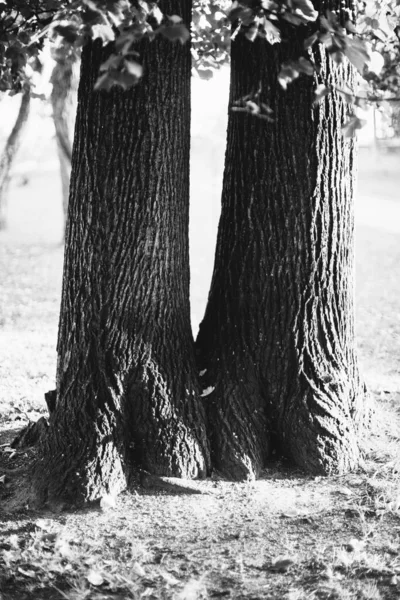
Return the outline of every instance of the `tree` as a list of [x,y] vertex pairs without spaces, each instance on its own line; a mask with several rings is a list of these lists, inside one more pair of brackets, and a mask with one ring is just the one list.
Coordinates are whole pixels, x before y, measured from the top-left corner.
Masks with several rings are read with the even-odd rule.
[[31,90],[29,82],[26,82],[23,88],[20,105],[16,121],[7,140],[2,154],[0,158],[0,230],[7,228],[7,204],[9,187],[11,179],[12,167],[23,137],[23,133],[29,117],[31,96]]
[[[95,499],[107,491],[115,492],[123,488],[132,462],[156,474],[202,478],[209,468],[209,454],[202,407],[199,400],[199,388],[190,322],[189,287],[188,227],[191,47],[159,37],[152,42],[144,41],[137,48],[143,58],[144,74],[140,85],[125,91],[114,86],[109,92],[93,90],[101,65],[110,56],[110,50],[103,50],[101,41],[89,42],[83,51],[71,183],[58,346],[57,391],[48,433],[40,447],[35,477],[36,489],[42,499],[62,496],[74,502]],[[186,0],[166,0],[162,5],[167,14],[179,13],[186,23],[190,22],[190,7]]]
[[54,49],[53,56],[55,62],[50,81],[52,85],[51,99],[60,167],[64,221],[66,223],[69,193],[69,185],[71,168],[73,135],[76,112],[76,98],[79,76],[79,58],[76,52],[72,51],[68,51],[61,47]]
[[[207,411],[211,432],[212,455],[217,467],[234,478],[253,477],[260,472],[266,456],[273,445],[307,471],[321,474],[342,473],[357,466],[359,456],[357,431],[365,420],[365,388],[360,378],[355,351],[353,282],[354,260],[353,235],[354,141],[342,135],[341,129],[348,118],[348,108],[337,90],[316,105],[314,101],[315,84],[328,81],[333,88],[351,88],[354,83],[354,69],[348,61],[337,65],[321,45],[313,48],[309,61],[318,66],[318,76],[297,78],[285,91],[277,80],[282,74],[282,63],[287,70],[302,52],[307,31],[288,25],[282,32],[288,43],[271,45],[264,39],[250,40],[240,33],[231,44],[231,107],[240,97],[246,99],[229,116],[221,217],[218,234],[214,271],[205,317],[200,326],[197,345],[204,383],[213,390],[207,398]],[[342,23],[348,17],[353,5],[320,1],[317,8],[322,15],[328,7],[336,10]],[[243,112],[264,111],[262,120]]]
[[[236,22],[232,55],[232,112],[229,125],[222,213],[214,276],[207,309],[197,342],[202,389],[198,381],[189,316],[188,220],[190,47],[170,41],[186,41],[190,7],[182,0],[153,2],[103,1],[60,3],[47,0],[47,20],[56,32],[76,44],[92,37],[83,50],[76,133],[74,148],[58,347],[57,390],[49,395],[50,426],[40,445],[35,474],[36,490],[42,499],[62,496],[75,503],[123,489],[131,470],[139,467],[160,475],[204,477],[213,465],[235,479],[256,477],[273,447],[278,447],[295,462],[313,473],[342,473],[358,464],[357,433],[365,421],[365,389],[359,377],[354,345],[352,284],[352,190],[353,142],[340,136],[348,112],[342,98],[350,96],[355,71],[344,59],[363,66],[368,54],[351,29],[351,4],[324,13],[329,4],[321,0],[318,13],[309,0],[235,2],[230,18]],[[5,85],[19,85],[20,31],[17,43],[11,42],[13,60],[1,76]],[[43,33],[43,24],[30,6],[29,25],[38,40]],[[359,126],[358,117],[348,122],[348,134]],[[141,77],[140,86],[130,88]]]

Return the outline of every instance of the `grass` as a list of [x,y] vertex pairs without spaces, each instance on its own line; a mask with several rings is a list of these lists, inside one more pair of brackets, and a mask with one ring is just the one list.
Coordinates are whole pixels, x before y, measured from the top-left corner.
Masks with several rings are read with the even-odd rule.
[[[0,270],[2,287],[0,297],[0,600],[73,600],[140,599],[192,600],[214,598],[285,600],[346,599],[369,600],[400,599],[400,384],[399,361],[400,324],[398,300],[400,292],[399,200],[395,166],[388,160],[379,165],[368,153],[363,154],[357,224],[357,327],[361,361],[376,402],[371,434],[364,442],[365,462],[358,472],[335,478],[308,477],[280,462],[271,462],[256,483],[230,483],[217,476],[191,485],[197,493],[184,493],[178,485],[163,489],[150,485],[144,488],[134,483],[129,491],[116,498],[107,498],[82,510],[63,512],[60,504],[38,511],[29,504],[29,469],[35,450],[14,451],[9,444],[20,427],[46,413],[43,393],[54,387],[56,339],[62,268],[60,190],[56,171],[34,168],[25,187],[15,183],[12,189],[9,232],[0,235]],[[211,204],[217,201],[219,184],[213,175],[214,155],[207,173],[208,147],[202,168],[194,167],[192,249],[194,253],[192,272],[192,305],[195,324],[202,316],[211,268],[217,211]],[[205,152],[199,135],[193,145],[195,153]],[[43,151],[51,157],[51,140],[43,143]],[[224,147],[212,147],[222,161]],[[203,213],[204,228],[197,226]]]

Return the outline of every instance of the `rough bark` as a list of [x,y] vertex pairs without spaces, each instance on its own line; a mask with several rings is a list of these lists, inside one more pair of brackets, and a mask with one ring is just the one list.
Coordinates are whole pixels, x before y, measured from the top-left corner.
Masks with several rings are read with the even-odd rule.
[[[208,447],[199,390],[190,322],[188,228],[191,48],[158,38],[137,48],[143,58],[145,74],[138,86],[125,92],[114,86],[109,93],[92,91],[99,65],[106,58],[99,43],[90,44],[83,50],[73,157],[58,345],[57,392],[48,435],[40,449],[34,485],[41,500],[60,496],[74,502],[92,500],[109,491],[117,491],[125,487],[129,469],[136,464],[151,474],[190,478],[205,476],[209,465]],[[178,0],[163,1],[164,12],[183,15],[185,22],[190,22],[189,3]]]
[[205,315],[197,341],[199,365],[203,373],[204,388],[216,387],[205,399],[210,431],[213,463],[222,471],[234,478],[251,478],[257,476],[272,445],[277,445],[284,454],[308,471],[319,474],[342,473],[357,466],[359,458],[357,432],[364,415],[365,388],[359,377],[354,336],[354,233],[353,204],[355,143],[343,137],[340,130],[347,117],[347,108],[338,94],[333,93],[317,106],[313,106],[313,90],[318,79],[337,85],[352,85],[354,73],[349,63],[337,67],[320,47],[316,49],[313,58],[321,67],[320,78],[301,77],[284,92],[276,80],[281,61],[297,56],[300,41],[272,46],[260,38],[251,43],[240,34],[232,44],[230,103],[261,88],[261,98],[273,111],[273,124],[232,110],[229,117],[221,215],[212,283]]
[[67,217],[72,154],[72,145],[77,103],[77,92],[79,77],[79,59],[76,53],[67,56],[56,54],[55,57],[56,62],[52,72],[51,79],[52,89],[51,96],[51,100],[60,168],[64,222],[65,226]]
[[8,138],[0,160],[0,230],[6,229],[7,225],[7,206],[9,186],[11,179],[12,167],[23,137],[23,133],[29,117],[31,94],[29,85],[26,84],[21,94],[21,101],[19,110],[16,121]]

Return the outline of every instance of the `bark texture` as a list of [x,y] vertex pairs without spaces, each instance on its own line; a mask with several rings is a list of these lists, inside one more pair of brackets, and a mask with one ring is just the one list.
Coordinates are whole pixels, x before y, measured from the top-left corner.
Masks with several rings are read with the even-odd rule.
[[7,207],[9,186],[11,179],[12,167],[23,137],[23,133],[29,117],[31,94],[29,85],[26,84],[21,94],[21,102],[17,118],[13,128],[8,138],[0,160],[0,230],[4,230],[7,226]]
[[[173,44],[159,37],[152,43],[144,43],[137,48],[143,59],[145,74],[139,85],[127,91],[114,87],[109,93],[92,91],[100,63],[106,58],[99,43],[90,44],[83,50],[73,157],[58,345],[57,392],[48,435],[41,447],[34,483],[41,498],[62,496],[75,502],[95,499],[108,491],[117,491],[125,487],[128,469],[135,464],[156,475],[191,478],[205,476],[209,465],[209,454],[199,390],[190,322],[188,228],[191,57],[189,45]],[[162,3],[166,14],[180,14],[190,23],[189,2],[170,0]]]
[[71,168],[73,135],[75,122],[77,103],[77,91],[79,79],[79,57],[74,53],[67,56],[58,54],[54,56],[56,62],[52,72],[51,79],[52,88],[51,97],[51,101],[53,112],[53,119],[55,128],[58,154],[60,166],[64,223],[66,223],[68,209],[69,187]]
[[217,468],[234,478],[253,478],[260,470],[272,444],[277,444],[282,452],[307,471],[320,474],[342,473],[355,467],[360,459],[356,433],[364,415],[365,390],[358,371],[354,334],[354,233],[353,204],[355,147],[353,140],[344,139],[340,130],[347,117],[347,108],[336,92],[313,107],[313,89],[321,79],[338,86],[353,83],[353,70],[348,63],[337,67],[320,47],[316,49],[312,59],[321,67],[320,78],[301,77],[284,92],[276,80],[281,62],[299,55],[297,42],[271,46],[261,38],[251,43],[240,34],[232,44],[231,83],[230,103],[261,88],[261,98],[273,111],[274,122],[270,123],[239,112],[230,112],[220,221],[214,271],[208,303],[197,341],[199,363],[205,388],[216,388],[205,398],[211,439],[212,459]]

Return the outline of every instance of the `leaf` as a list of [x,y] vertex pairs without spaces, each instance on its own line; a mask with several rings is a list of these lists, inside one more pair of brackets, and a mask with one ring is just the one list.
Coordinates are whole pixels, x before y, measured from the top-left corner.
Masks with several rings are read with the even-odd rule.
[[151,12],[151,16],[155,19],[158,25],[160,25],[162,22],[163,18],[163,14],[158,6],[154,6]]
[[271,564],[269,571],[284,573],[288,571],[290,567],[292,567],[295,563],[296,565],[295,560],[289,557],[281,557],[277,559]]
[[315,32],[305,40],[303,46],[305,50],[306,50],[312,47],[314,43],[318,40],[319,35],[318,32]]
[[290,12],[286,11],[282,16],[285,20],[297,26],[302,24],[302,19],[298,16],[297,16]]
[[121,65],[123,58],[120,56],[115,54],[111,54],[107,60],[103,63],[100,66],[99,71],[102,72],[106,71],[111,68],[117,68]]
[[94,40],[100,38],[104,44],[114,41],[115,37],[114,31],[110,25],[104,24],[96,24],[91,26],[92,32],[92,36]]
[[6,480],[6,475],[2,475],[1,477],[0,475],[0,484],[4,484]]
[[302,19],[307,22],[316,20],[318,16],[318,12],[315,9],[313,3],[309,0],[292,0],[293,6],[295,9],[295,13],[302,17]]
[[361,73],[363,73],[364,67],[369,63],[370,59],[370,54],[365,44],[360,40],[355,38],[347,40],[346,46],[343,51],[346,56],[349,60],[357,69]]
[[67,538],[63,536],[58,536],[55,541],[55,548],[56,550],[60,555],[61,556],[66,559],[71,559],[75,558],[75,554],[73,549]]
[[252,42],[257,38],[258,32],[258,26],[257,24],[252,24],[246,31],[245,33],[245,37]]
[[135,61],[131,60],[125,60],[124,63],[126,70],[132,75],[138,79],[142,77],[143,73],[143,66],[139,63]]
[[146,576],[146,572],[141,564],[137,562],[134,562],[132,566],[132,570],[134,574],[140,577],[144,577]]
[[104,510],[110,509],[112,508],[116,508],[116,499],[114,495],[108,494],[106,494],[101,498],[100,503],[100,507]]
[[169,15],[168,18],[170,22],[174,25],[182,23],[182,19],[180,16],[176,15]]
[[161,575],[168,585],[174,586],[180,584],[178,583],[182,583],[180,581],[169,573],[167,572],[161,572]]
[[272,45],[281,41],[281,33],[279,29],[269,20],[268,19],[264,19],[263,25],[265,30],[266,36],[267,41]]
[[203,390],[201,397],[205,397],[209,395],[215,390],[215,386],[210,386]]
[[110,77],[108,73],[101,75],[96,81],[94,86],[94,90],[104,90],[109,91],[114,83],[112,79]]
[[197,72],[199,76],[202,80],[211,80],[214,75],[214,73],[212,69],[209,69],[197,68]]
[[345,86],[342,88],[337,87],[335,88],[338,94],[349,104],[353,104],[354,100],[354,95],[352,91],[349,87]]
[[292,82],[294,80],[299,76],[299,72],[293,65],[293,63],[283,63],[280,71],[278,75],[278,80],[283,89],[287,89],[287,84]]
[[359,540],[355,538],[352,538],[345,546],[346,550],[350,552],[355,552],[359,551],[363,549],[365,544],[363,540]]
[[27,577],[32,578],[36,578],[36,574],[35,571],[31,570],[26,570],[20,567],[18,567],[18,572],[19,572]]
[[116,39],[115,44],[115,49],[123,54],[125,54],[129,51],[130,47],[135,41],[135,35],[134,31],[131,30],[124,32]]
[[332,52],[331,51],[331,56],[334,61],[337,64],[342,64],[344,57],[344,53],[340,50],[336,50]]
[[316,88],[314,94],[314,104],[319,104],[323,99],[326,96],[331,92],[331,88],[323,84],[319,84]]
[[31,91],[31,98],[38,99],[44,102],[45,101],[47,100],[46,95],[42,93],[38,93],[34,92]]
[[329,32],[333,32],[334,30],[334,29],[331,24],[326,17],[322,15],[319,20],[319,21],[321,28]]
[[82,0],[82,3],[86,5],[89,9],[95,12],[99,13],[101,12],[99,9],[99,8],[93,0]]
[[296,69],[300,72],[301,72],[310,76],[313,75],[314,71],[314,66],[310,61],[303,57],[300,57],[296,63],[295,62]]
[[354,116],[342,127],[342,133],[345,138],[351,138],[355,136],[357,130],[362,128],[366,123],[366,120],[362,119],[358,117]]
[[49,531],[50,530],[52,526],[52,522],[48,519],[44,519],[40,518],[35,521],[36,528],[37,527],[45,531]]
[[296,508],[292,508],[290,509],[289,509],[283,513],[282,512],[282,517],[289,518],[295,518],[308,516],[309,513],[303,509]]
[[370,59],[368,64],[368,68],[369,72],[372,72],[378,75],[380,74],[383,68],[385,63],[385,59],[383,55],[379,52],[375,51],[373,51],[370,56]]
[[54,27],[54,31],[64,38],[67,43],[72,44],[75,42],[78,36],[78,32],[76,26],[73,24],[63,25],[59,24]]
[[352,490],[348,489],[350,488],[343,487],[339,489],[338,492],[339,493],[346,496],[352,496],[353,494]]
[[350,33],[356,34],[357,32],[355,26],[352,21],[348,20],[347,20],[345,24],[345,26],[346,30]]
[[232,23],[240,19],[244,23],[250,22],[254,18],[254,14],[252,8],[242,6],[235,2],[232,9],[228,13],[228,18]]
[[7,541],[10,545],[11,548],[15,550],[19,550],[19,540],[17,534],[13,534],[8,537]]
[[[246,107],[248,111],[249,112],[254,115],[258,115],[260,112],[261,111],[260,106],[253,101],[252,100],[248,100],[247,102],[246,100]],[[214,387],[211,391],[213,391]],[[204,394],[205,393],[201,394],[204,395]],[[210,393],[212,392],[207,392]]]
[[197,580],[193,578],[188,581],[181,590],[177,598],[179,600],[196,600],[199,598],[208,596],[205,591],[204,580],[204,575],[199,579]]
[[158,31],[166,38],[171,41],[180,41],[182,45],[189,40],[190,36],[189,31],[184,24],[180,23],[179,24],[160,27]]
[[99,586],[103,584],[104,583],[104,579],[102,575],[98,571],[92,570],[91,570],[86,577],[87,577],[88,582],[95,586]]
[[58,536],[59,535],[55,532],[49,533],[51,532],[45,532],[40,536],[40,540],[43,542],[53,543],[57,540]]

